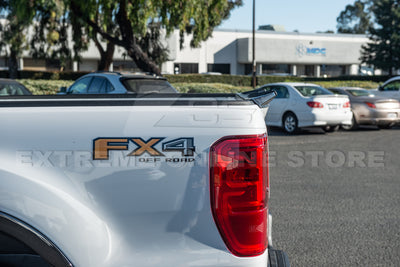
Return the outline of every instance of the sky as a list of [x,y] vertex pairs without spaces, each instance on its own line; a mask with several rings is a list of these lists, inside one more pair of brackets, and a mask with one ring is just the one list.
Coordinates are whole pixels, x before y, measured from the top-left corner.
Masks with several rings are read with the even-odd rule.
[[[283,25],[288,33],[297,30],[302,33],[314,33],[318,31],[324,32],[328,30],[337,31],[336,25],[337,25],[336,19],[348,4],[353,4],[356,0],[255,0],[256,4],[256,29],[261,25]],[[252,30],[252,14],[253,0],[243,0],[243,5],[234,9],[231,13],[230,18],[222,23],[218,29],[241,30]]]

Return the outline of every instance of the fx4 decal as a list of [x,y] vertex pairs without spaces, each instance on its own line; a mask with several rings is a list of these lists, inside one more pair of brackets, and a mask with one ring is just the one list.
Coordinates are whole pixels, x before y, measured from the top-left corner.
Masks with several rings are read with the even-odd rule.
[[129,138],[97,138],[93,140],[93,160],[109,160],[109,151],[114,150],[128,150],[129,144],[132,143],[137,147],[127,155],[130,156],[141,156],[146,153],[153,157],[166,157],[162,152],[181,152],[182,156],[189,157],[194,155],[195,147],[193,138],[179,138],[167,141],[161,143],[161,153],[155,146],[165,139],[164,137],[152,137],[146,141],[139,137],[131,137]]

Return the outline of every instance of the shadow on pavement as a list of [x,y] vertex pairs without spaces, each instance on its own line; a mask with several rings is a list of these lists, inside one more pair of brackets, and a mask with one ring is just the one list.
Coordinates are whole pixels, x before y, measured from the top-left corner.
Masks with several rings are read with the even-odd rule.
[[268,135],[271,136],[289,136],[308,135],[321,135],[325,134],[325,131],[320,128],[303,128],[294,134],[289,134],[287,133],[282,129],[278,127],[267,126],[268,130]]

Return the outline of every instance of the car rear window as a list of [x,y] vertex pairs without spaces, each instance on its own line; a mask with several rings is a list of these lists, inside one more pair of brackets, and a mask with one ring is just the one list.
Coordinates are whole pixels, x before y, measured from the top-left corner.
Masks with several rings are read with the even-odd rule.
[[164,80],[142,79],[124,79],[123,83],[125,87],[128,91],[129,92],[140,94],[157,93],[177,93],[177,91],[168,81]]
[[295,87],[303,96],[307,97],[319,95],[332,95],[333,93],[324,88],[316,86],[295,86]]
[[367,90],[347,90],[350,94],[357,97],[358,96],[368,96],[372,94],[372,93]]
[[17,83],[9,83],[3,82],[5,83],[0,83],[0,96],[22,95],[31,95],[32,93],[28,91],[25,87]]

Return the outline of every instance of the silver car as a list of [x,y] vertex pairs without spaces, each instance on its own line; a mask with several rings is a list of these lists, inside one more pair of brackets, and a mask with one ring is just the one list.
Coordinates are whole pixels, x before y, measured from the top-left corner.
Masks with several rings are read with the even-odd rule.
[[342,95],[346,95],[349,97],[353,113],[352,126],[343,125],[343,128],[347,130],[358,128],[359,125],[375,125],[381,128],[390,128],[400,122],[400,104],[398,100],[379,96],[375,96],[373,91],[366,90],[366,89],[350,87],[340,87],[336,88],[329,88],[330,91],[336,94]]
[[399,100],[400,100],[400,76],[396,76],[388,80],[381,85],[379,86],[377,90],[373,90],[375,95],[389,98],[393,98]]

